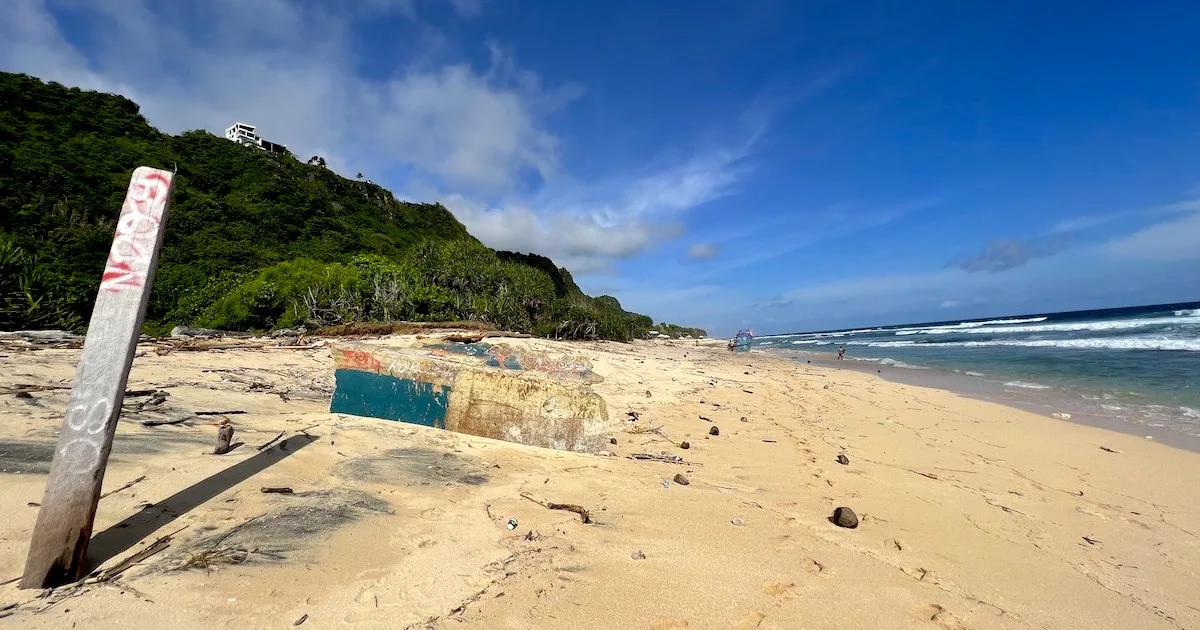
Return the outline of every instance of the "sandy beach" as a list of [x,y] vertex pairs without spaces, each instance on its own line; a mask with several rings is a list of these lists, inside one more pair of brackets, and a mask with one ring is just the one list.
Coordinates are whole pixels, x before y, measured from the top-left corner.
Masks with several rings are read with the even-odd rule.
[[[168,546],[110,580],[44,592],[0,586],[0,623],[22,628],[129,627],[151,620],[163,628],[858,628],[1200,628],[1200,455],[1152,441],[848,370],[815,367],[759,352],[737,354],[693,342],[577,343],[522,340],[513,343],[577,353],[605,380],[594,387],[620,426],[607,453],[589,454],[546,450],[401,423],[328,413],[333,373],[329,347],[163,352],[147,345],[134,362],[128,389],[166,391],[154,415],[127,413],[118,427],[91,551],[107,568],[169,534]],[[79,350],[0,352],[0,467],[0,581],[18,577],[22,569]],[[222,457],[211,454],[217,423],[228,418],[243,446]],[[829,521],[836,507],[852,507],[861,523],[851,530]],[[142,425],[147,417],[182,418],[198,411],[241,412],[198,416],[178,424]],[[568,511],[546,509],[549,502],[584,506],[591,523]],[[631,459],[639,453],[679,455],[682,462]],[[58,387],[13,395],[17,384]],[[411,336],[366,342],[405,345]],[[149,395],[125,400],[130,412]]]

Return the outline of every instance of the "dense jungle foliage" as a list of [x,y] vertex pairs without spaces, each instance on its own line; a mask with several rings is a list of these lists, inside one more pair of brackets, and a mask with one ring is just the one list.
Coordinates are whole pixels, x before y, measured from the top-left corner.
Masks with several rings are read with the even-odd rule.
[[[255,331],[362,321],[435,321],[474,320],[542,336],[627,340],[644,336],[655,327],[650,317],[625,311],[614,297],[586,297],[568,272],[542,256],[494,251],[479,243],[443,205],[397,201],[390,192],[368,182],[348,180],[320,166],[309,166],[289,155],[277,156],[196,130],[173,137],[155,130],[140,114],[138,105],[123,97],[66,87],[20,74],[0,73],[0,329],[85,329],[131,172],[139,164],[176,170],[176,187],[145,327],[150,334],[161,334],[176,325]],[[673,336],[705,334],[702,330],[659,324]]]

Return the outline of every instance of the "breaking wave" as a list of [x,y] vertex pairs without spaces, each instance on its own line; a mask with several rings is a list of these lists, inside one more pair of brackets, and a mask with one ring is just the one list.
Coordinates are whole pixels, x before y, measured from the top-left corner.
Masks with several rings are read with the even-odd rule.
[[1147,350],[1200,351],[1200,338],[1174,338],[1157,336],[1151,337],[1097,338],[1067,339],[1004,339],[980,341],[936,342],[921,343],[905,341],[858,342],[856,344],[871,347],[937,348],[956,347],[997,347],[1002,346],[1015,347],[1080,349]]

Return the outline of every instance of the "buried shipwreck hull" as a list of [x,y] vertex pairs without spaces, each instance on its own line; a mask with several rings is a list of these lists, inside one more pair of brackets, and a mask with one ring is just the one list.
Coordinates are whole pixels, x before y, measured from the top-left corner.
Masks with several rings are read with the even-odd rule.
[[563,450],[590,452],[600,451],[615,428],[609,422],[605,401],[591,390],[591,383],[601,380],[584,362],[482,343],[470,344],[437,343],[407,348],[339,344],[333,350],[336,384],[329,411],[333,412],[400,421],[517,443]]

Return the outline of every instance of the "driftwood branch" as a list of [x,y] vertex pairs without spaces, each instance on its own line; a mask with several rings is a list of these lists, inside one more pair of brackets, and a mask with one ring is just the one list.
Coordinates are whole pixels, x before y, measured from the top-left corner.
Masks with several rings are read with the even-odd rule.
[[528,493],[521,493],[520,496],[551,510],[558,510],[574,512],[580,516],[583,523],[586,524],[591,523],[590,512],[581,506],[574,504],[566,504],[541,501],[533,497]]
[[282,431],[269,441],[255,448],[259,451],[262,451],[269,447],[283,437],[283,435],[286,433]]
[[187,526],[161,537],[145,548],[127,557],[112,567],[101,572],[96,578],[96,582],[105,582],[114,579],[127,570],[142,561],[165,550],[169,546],[174,536],[187,527]]
[[139,483],[147,478],[147,476],[143,475],[127,483],[119,488],[110,491],[101,495],[101,499],[105,498],[112,495],[127,489]]
[[141,421],[140,425],[147,427],[181,424],[190,420],[194,419],[194,416],[190,415],[171,419],[153,419]]

